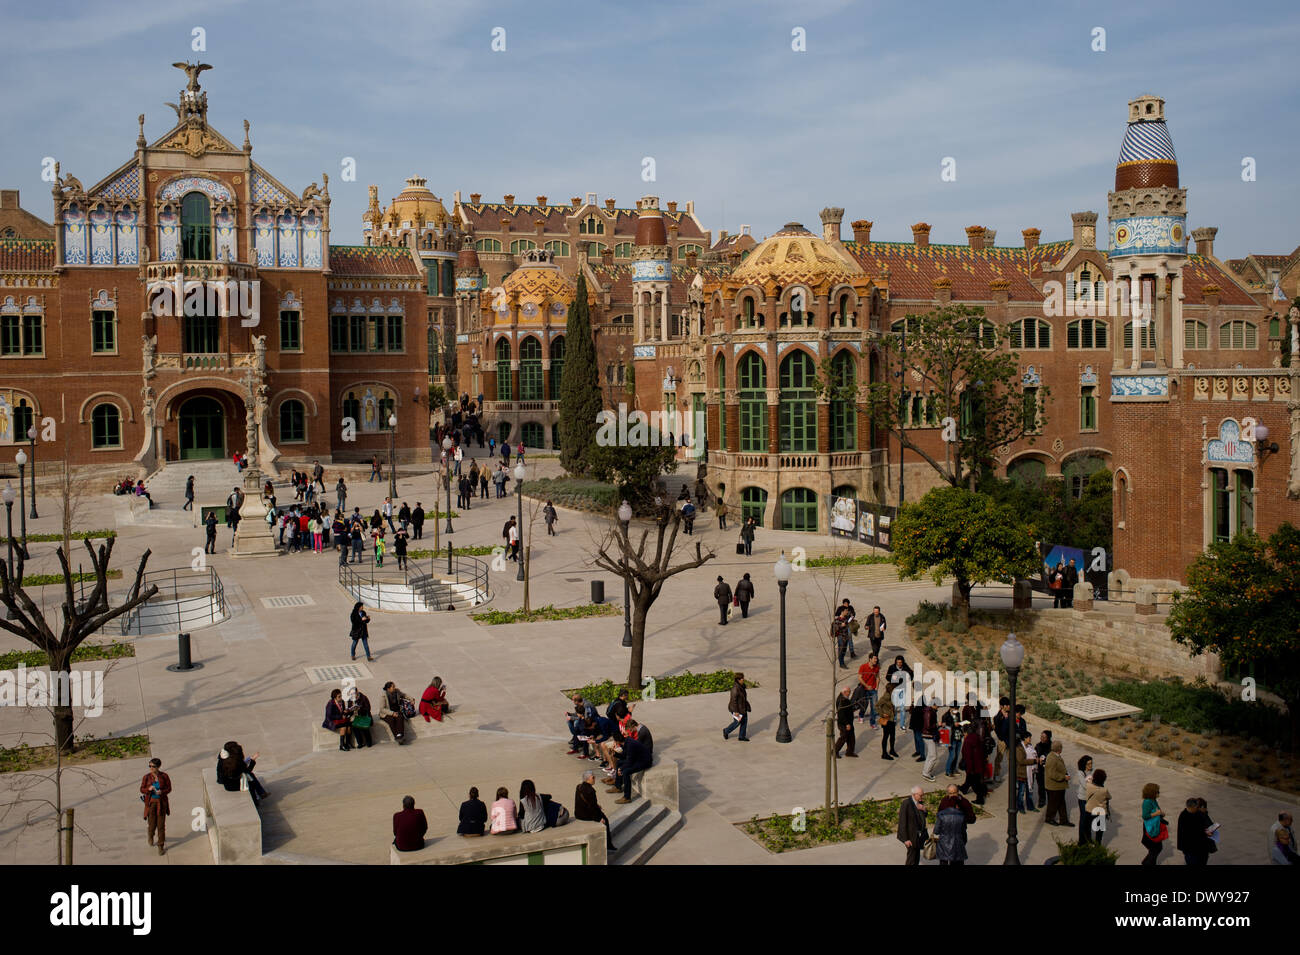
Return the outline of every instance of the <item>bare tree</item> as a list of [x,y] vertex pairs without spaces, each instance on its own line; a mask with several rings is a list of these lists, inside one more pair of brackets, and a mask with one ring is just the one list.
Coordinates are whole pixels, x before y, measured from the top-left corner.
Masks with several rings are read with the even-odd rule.
[[628,582],[632,606],[632,646],[627,685],[631,688],[640,688],[642,679],[646,619],[651,607],[658,598],[666,581],[677,574],[699,567],[717,555],[711,548],[706,553],[699,540],[695,540],[693,557],[689,556],[688,546],[684,544],[679,548],[678,535],[682,519],[680,510],[665,504],[657,510],[653,538],[652,553],[648,553],[652,530],[642,527],[638,542],[633,545],[617,518],[595,544],[592,564]]
[[815,632],[824,633],[826,639],[818,642],[826,656],[830,675],[830,706],[826,721],[826,749],[825,758],[826,780],[826,810],[830,812],[835,823],[839,822],[839,798],[837,765],[834,752],[835,721],[839,679],[838,670],[838,646],[834,626],[834,619],[841,601],[849,565],[847,559],[857,552],[846,544],[836,543],[829,554],[832,559],[827,580],[820,574],[812,574],[813,582],[822,598],[825,611],[825,625],[815,627]]
[[[31,599],[22,585],[25,561],[20,552],[16,580],[10,579],[7,565],[0,563],[0,602],[9,612],[9,619],[0,619],[0,628],[26,640],[47,654],[53,685],[63,688],[70,686],[72,653],[89,637],[109,622],[145,603],[157,593],[157,585],[151,585],[142,592],[143,577],[151,551],[147,549],[140,559],[133,583],[122,604],[112,607],[108,600],[108,570],[116,538],[111,537],[96,550],[89,539],[83,541],[95,573],[95,585],[83,602],[76,599],[73,586],[74,576],[67,554],[62,546],[56,550],[64,580],[63,620],[59,635],[55,634],[42,611]],[[74,748],[71,700],[61,692],[54,709],[55,746],[62,752],[72,752]]]

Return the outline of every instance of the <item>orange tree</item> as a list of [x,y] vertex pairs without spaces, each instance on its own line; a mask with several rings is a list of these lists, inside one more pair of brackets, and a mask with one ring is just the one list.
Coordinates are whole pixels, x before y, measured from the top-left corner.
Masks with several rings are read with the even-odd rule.
[[1188,647],[1194,656],[1207,651],[1217,654],[1226,671],[1244,672],[1253,666],[1261,682],[1287,704],[1291,723],[1291,747],[1294,752],[1300,739],[1300,599],[1300,529],[1285,523],[1267,539],[1245,532],[1227,542],[1213,544],[1186,568],[1187,589],[1175,595],[1167,623],[1174,640]]
[[894,559],[900,577],[916,579],[929,572],[938,584],[946,577],[955,577],[959,598],[955,603],[963,622],[969,622],[969,599],[972,586],[993,581],[1012,583],[1016,577],[1027,577],[1038,569],[1040,558],[1029,528],[1021,522],[1012,508],[997,504],[989,495],[954,487],[939,487],[930,491],[918,502],[904,505],[894,523],[892,537]]

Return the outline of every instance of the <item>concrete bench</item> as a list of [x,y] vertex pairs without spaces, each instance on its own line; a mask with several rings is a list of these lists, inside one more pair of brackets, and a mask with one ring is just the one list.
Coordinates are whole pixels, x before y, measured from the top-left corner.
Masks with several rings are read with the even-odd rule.
[[563,826],[545,829],[537,833],[515,833],[493,836],[465,837],[454,834],[427,840],[424,849],[401,853],[390,844],[390,865],[459,865],[476,864],[499,865],[607,865],[606,832],[603,823],[574,820]]
[[643,797],[657,804],[665,806],[675,812],[679,810],[679,767],[675,760],[657,760],[650,769],[633,774],[632,779],[632,791],[634,795]]
[[216,768],[202,769],[202,783],[207,829],[215,864],[260,864],[262,859],[262,826],[260,816],[249,791],[229,791],[217,782]]
[[[338,750],[339,738],[338,733],[324,727],[319,720],[313,724],[313,751]],[[415,718],[406,720],[404,734],[408,743],[415,740],[435,735],[434,727],[442,725],[435,721],[426,723],[418,714]],[[388,724],[376,715],[369,731],[374,744],[395,743],[396,741]]]

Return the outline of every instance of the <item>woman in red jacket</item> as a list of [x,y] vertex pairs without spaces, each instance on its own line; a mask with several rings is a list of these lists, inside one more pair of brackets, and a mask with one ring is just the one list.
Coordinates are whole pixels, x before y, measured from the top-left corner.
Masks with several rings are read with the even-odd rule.
[[440,677],[435,676],[430,684],[423,693],[419,707],[419,711],[427,723],[432,719],[442,721],[443,715],[450,709],[444,684]]
[[143,818],[147,823],[149,846],[155,845],[155,835],[158,855],[163,855],[166,836],[165,829],[165,821],[170,812],[168,796],[172,789],[169,776],[161,770],[161,760],[153,757],[149,762],[149,772],[143,776],[140,786],[141,799],[144,804]]

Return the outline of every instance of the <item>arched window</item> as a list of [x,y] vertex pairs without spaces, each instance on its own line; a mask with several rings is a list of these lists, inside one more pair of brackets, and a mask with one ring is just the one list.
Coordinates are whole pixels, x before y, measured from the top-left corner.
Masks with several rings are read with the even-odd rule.
[[856,327],[856,314],[850,314],[850,297],[848,293],[842,293],[839,297],[835,310],[833,324],[837,327]]
[[181,238],[183,258],[206,261],[212,259],[211,232],[211,207],[207,196],[200,192],[190,192],[183,197],[181,210],[182,220]]
[[545,249],[552,252],[554,257],[566,257],[570,256],[570,243],[559,240],[551,240],[544,243]]
[[28,433],[34,424],[34,414],[33,409],[26,398],[20,398],[17,403],[12,409],[12,433],[14,442],[18,443],[28,439]]
[[585,244],[588,257],[593,259],[597,259],[601,257],[606,247],[603,243],[597,242],[589,242]]
[[525,447],[532,448],[540,448],[544,447],[544,428],[540,423],[534,422],[526,422],[521,427],[521,440]]
[[1254,513],[1254,475],[1252,471],[1244,469],[1211,468],[1210,473],[1210,542],[1227,542],[1244,531],[1253,531],[1255,526]]
[[1012,349],[1051,349],[1051,326],[1047,321],[1032,319],[1025,319],[1011,323],[1009,327],[1009,344]]
[[551,400],[558,402],[562,385],[563,370],[565,359],[566,345],[564,336],[558,336],[550,344],[550,388]]
[[92,431],[92,447],[96,449],[110,449],[122,447],[121,421],[119,409],[113,403],[102,403],[95,406],[91,413]]
[[1208,325],[1203,322],[1191,320],[1185,322],[1184,350],[1202,350],[1208,348]]
[[792,488],[782,494],[782,514],[781,525],[783,530],[815,532],[818,526],[816,493],[806,488]]
[[830,418],[830,452],[852,451],[856,449],[856,372],[854,356],[847,350],[840,350],[832,360],[831,371],[832,396],[829,408]]
[[740,452],[768,452],[768,411],[766,391],[766,365],[761,356],[752,351],[745,354],[738,366],[739,395]]
[[755,326],[755,304],[752,296],[747,296],[742,300],[741,307],[741,314],[737,322],[737,328],[750,328]]
[[726,379],[726,362],[724,354],[718,353],[715,362],[715,377],[717,392],[716,406],[718,410],[718,419],[719,449],[726,451],[727,445],[727,413],[725,401]]
[[1007,469],[1007,476],[1009,480],[1021,484],[1041,486],[1046,478],[1046,465],[1041,460],[1030,458],[1022,458],[1010,464]]
[[815,378],[815,366],[813,360],[806,352],[795,350],[781,362],[779,372],[779,413],[780,451],[785,452],[815,452],[817,448],[817,436]]
[[475,249],[479,252],[498,253],[502,251],[502,245],[499,240],[491,238],[484,238],[475,241]]
[[614,250],[614,256],[617,258],[631,258],[633,247],[633,243],[629,242],[620,242],[615,245]]
[[1067,324],[1067,348],[1072,349],[1108,348],[1108,327],[1106,322],[1090,318],[1075,319]]
[[303,403],[295,399],[291,399],[283,402],[280,407],[279,422],[279,439],[281,443],[302,443],[306,441],[305,409]]
[[513,401],[511,375],[511,352],[509,339],[501,337],[495,346],[496,362],[497,400],[504,402]]
[[355,428],[361,420],[360,407],[360,403],[355,392],[349,391],[343,399],[342,408],[342,414],[344,418],[350,418]]
[[1224,349],[1255,349],[1257,345],[1257,329],[1253,323],[1242,321],[1232,321],[1221,324],[1219,330],[1219,348]]
[[536,248],[536,241],[529,239],[515,239],[510,244],[510,253],[513,255],[519,255],[526,251],[531,250]]
[[519,347],[520,357],[519,372],[521,401],[540,401],[543,396],[543,379],[541,362],[542,352],[540,342],[534,337],[529,336],[522,340]]
[[750,486],[743,489],[741,495],[741,522],[747,522],[750,517],[754,518],[756,525],[760,527],[764,526],[764,516],[766,508],[768,495],[765,489]]
[[591,235],[604,234],[605,230],[603,221],[598,217],[594,215],[590,215],[580,223],[579,230],[580,234],[587,235]]
[[697,256],[701,255],[702,250],[701,246],[694,244],[679,245],[677,251],[678,260],[685,261],[688,255],[693,253]]
[[382,395],[377,402],[379,415],[379,431],[390,431],[395,429],[389,423],[390,419],[395,413],[395,400],[388,391],[384,391]]

